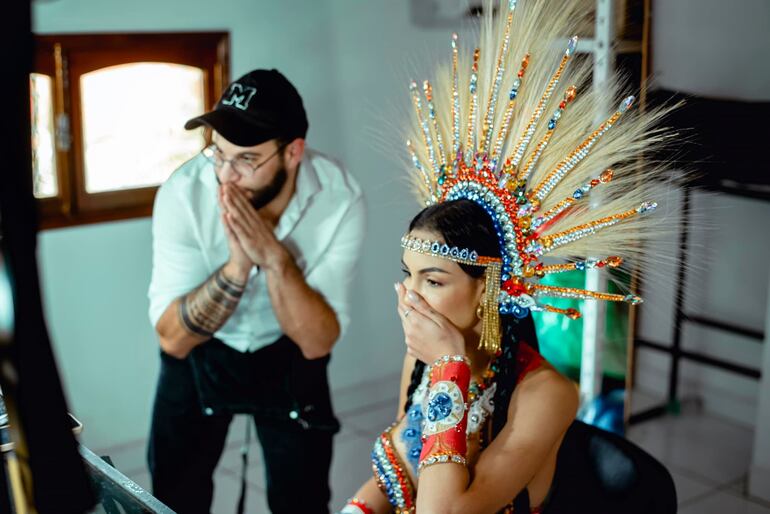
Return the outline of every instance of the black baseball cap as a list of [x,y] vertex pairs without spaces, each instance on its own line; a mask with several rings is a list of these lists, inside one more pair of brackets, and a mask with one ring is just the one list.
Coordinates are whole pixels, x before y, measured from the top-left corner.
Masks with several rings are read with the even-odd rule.
[[287,78],[275,69],[267,70],[258,69],[250,72],[229,85],[215,106],[213,110],[187,121],[184,127],[188,130],[205,125],[218,132],[229,142],[238,146],[253,146],[277,137],[292,140],[296,138],[305,138],[308,127],[308,121],[301,97],[296,89]]

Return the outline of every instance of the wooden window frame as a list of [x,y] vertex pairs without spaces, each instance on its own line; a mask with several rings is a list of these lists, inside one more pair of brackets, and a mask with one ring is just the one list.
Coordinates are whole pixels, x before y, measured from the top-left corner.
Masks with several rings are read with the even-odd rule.
[[[86,191],[80,79],[86,73],[111,66],[136,62],[157,62],[189,65],[204,71],[205,109],[212,108],[229,81],[229,34],[225,32],[183,32],[179,33],[152,33],[36,35],[34,72],[52,76],[55,137],[56,144],[57,196],[38,199],[41,229],[61,227],[150,216],[157,186],[93,193]],[[68,131],[62,122],[69,124]]]

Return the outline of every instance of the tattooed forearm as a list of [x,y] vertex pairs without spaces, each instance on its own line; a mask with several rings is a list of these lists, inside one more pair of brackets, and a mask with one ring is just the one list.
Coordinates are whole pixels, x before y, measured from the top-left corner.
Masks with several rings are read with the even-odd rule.
[[199,288],[184,296],[179,303],[179,317],[182,325],[190,332],[202,336],[209,337],[225,323],[237,306],[245,288],[245,284],[240,284],[226,277],[221,267],[205,282]]

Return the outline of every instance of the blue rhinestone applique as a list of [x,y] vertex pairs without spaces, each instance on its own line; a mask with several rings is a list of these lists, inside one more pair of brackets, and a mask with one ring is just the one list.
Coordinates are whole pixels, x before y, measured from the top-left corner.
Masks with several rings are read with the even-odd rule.
[[406,457],[413,469],[416,470],[419,464],[419,459],[422,449],[422,428],[423,416],[420,404],[412,404],[407,412],[406,419],[406,425],[401,434],[401,438],[406,447]]
[[444,393],[439,393],[429,403],[427,411],[429,421],[434,422],[439,421],[447,417],[451,413],[453,404],[452,400],[448,394]]
[[462,393],[456,383],[449,381],[440,381],[433,385],[428,393],[427,401],[424,404],[425,425],[423,428],[423,435],[428,436],[449,430],[454,427],[461,421],[465,411],[465,405]]

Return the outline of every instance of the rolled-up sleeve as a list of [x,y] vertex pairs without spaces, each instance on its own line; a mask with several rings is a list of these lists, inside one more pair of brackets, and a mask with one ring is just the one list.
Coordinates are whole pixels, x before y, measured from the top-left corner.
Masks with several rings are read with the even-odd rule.
[[306,283],[311,287],[321,293],[334,311],[337,317],[340,328],[340,339],[350,325],[351,315],[351,293],[362,248],[366,222],[366,213],[363,197],[359,194],[341,218],[333,237],[322,260],[310,272],[306,277]]
[[152,223],[152,276],[148,292],[149,302],[149,316],[151,324],[155,327],[162,314],[176,298],[189,292],[202,283],[208,277],[208,270],[195,234],[189,210],[189,205],[182,201],[170,183],[166,183],[159,188],[154,204]]

